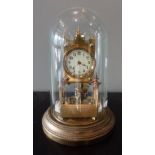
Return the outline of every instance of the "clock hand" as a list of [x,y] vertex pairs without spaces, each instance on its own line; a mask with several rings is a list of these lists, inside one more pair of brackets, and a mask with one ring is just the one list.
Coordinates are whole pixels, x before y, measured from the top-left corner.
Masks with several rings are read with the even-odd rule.
[[87,66],[85,64],[81,63],[81,61],[78,61],[78,65],[80,65]]
[[78,61],[77,64],[80,65],[81,63],[81,61]]
[[81,65],[86,66],[85,64],[81,64]]

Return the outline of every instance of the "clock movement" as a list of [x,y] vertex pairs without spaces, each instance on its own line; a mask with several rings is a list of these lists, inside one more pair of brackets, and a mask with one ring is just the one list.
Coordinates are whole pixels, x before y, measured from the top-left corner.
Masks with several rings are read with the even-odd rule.
[[107,105],[108,101],[107,96],[107,37],[102,22],[93,11],[85,8],[71,8],[60,14],[55,27],[52,32],[51,37],[51,105],[45,113],[42,120],[43,130],[48,138],[62,144],[69,145],[81,145],[95,142],[103,138],[110,133],[113,128],[115,121],[114,115]]

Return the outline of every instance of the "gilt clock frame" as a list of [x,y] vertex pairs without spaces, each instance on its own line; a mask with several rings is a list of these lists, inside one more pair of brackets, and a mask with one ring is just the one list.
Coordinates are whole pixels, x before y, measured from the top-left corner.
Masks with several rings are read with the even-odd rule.
[[[65,83],[74,83],[78,82],[83,83],[89,83],[92,79],[96,65],[95,54],[95,37],[91,38],[87,40],[86,41],[84,35],[81,34],[80,31],[77,31],[74,40],[69,40],[64,37],[67,45],[65,46],[64,47],[64,57],[63,61],[64,71],[64,79]],[[67,67],[66,63],[67,57],[73,50],[83,50],[88,53],[90,54],[92,61],[92,65],[89,71],[83,76],[77,76],[70,72]]]

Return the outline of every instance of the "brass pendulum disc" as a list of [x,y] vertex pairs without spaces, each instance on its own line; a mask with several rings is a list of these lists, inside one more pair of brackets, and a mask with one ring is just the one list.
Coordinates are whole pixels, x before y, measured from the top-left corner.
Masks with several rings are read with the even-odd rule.
[[113,128],[115,123],[115,119],[113,114],[111,110],[108,107],[104,109],[100,117],[100,119],[96,119],[93,123],[83,124],[78,120],[76,124],[75,120],[74,123],[66,123],[65,120],[63,120],[59,121],[51,111],[51,108],[48,108],[47,110],[44,114],[42,121],[43,130],[47,137],[61,144],[72,146],[81,145],[92,143],[97,141],[103,138],[109,134]]

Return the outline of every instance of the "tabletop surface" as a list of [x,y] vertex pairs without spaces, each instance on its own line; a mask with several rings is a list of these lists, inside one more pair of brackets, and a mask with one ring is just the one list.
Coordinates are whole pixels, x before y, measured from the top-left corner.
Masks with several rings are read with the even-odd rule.
[[107,155],[121,155],[122,153],[122,94],[120,93],[109,93],[108,96],[108,106],[110,107],[114,114],[116,119],[116,123],[113,131],[112,134],[105,139],[95,144],[87,146],[70,147],[68,146],[61,145],[48,139],[43,132],[41,123],[42,117],[47,108],[49,107],[50,103],[50,96],[49,92],[34,92],[33,95],[33,145],[34,155],[87,155],[85,154],[94,155],[100,155],[98,154]]

